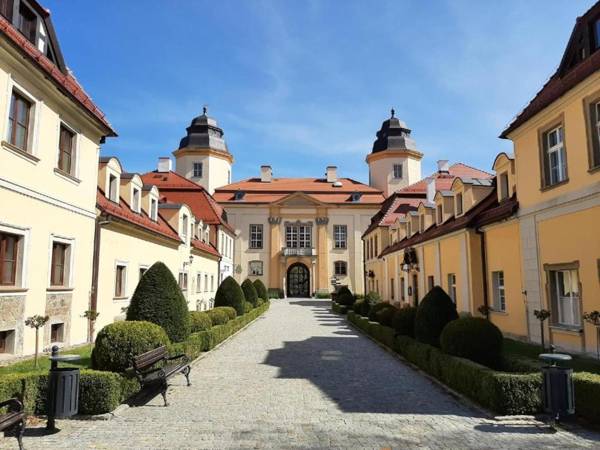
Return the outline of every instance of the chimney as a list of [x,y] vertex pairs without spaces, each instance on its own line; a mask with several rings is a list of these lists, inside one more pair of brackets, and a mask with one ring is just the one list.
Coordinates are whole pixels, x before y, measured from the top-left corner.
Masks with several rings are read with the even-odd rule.
[[433,203],[436,192],[436,181],[435,177],[431,177],[427,178],[427,200],[429,203]]
[[260,168],[261,176],[260,174],[261,182],[270,183],[272,180],[272,167],[268,165],[262,165]]
[[337,167],[335,166],[327,166],[326,171],[326,180],[328,183],[332,183],[336,181],[337,181]]
[[172,161],[170,157],[159,157],[158,164],[157,168],[158,172],[170,172],[172,169]]
[[439,160],[437,161],[438,167],[438,172],[441,173],[449,173],[449,161],[447,160]]

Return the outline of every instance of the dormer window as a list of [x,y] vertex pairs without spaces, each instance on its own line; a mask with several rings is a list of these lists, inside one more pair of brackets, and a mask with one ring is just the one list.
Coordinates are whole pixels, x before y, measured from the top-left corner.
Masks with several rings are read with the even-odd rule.
[[133,186],[132,193],[132,208],[135,212],[139,213],[140,211],[140,199],[141,193],[139,189],[134,187]]
[[108,189],[109,199],[113,201],[118,203],[118,180],[116,176],[111,174],[109,176],[109,187]]
[[157,201],[156,199],[152,198],[150,201],[150,217],[153,221],[157,221],[158,202]]
[[508,173],[505,172],[499,175],[499,188],[500,200],[508,199],[509,195],[509,184]]
[[412,234],[412,232],[411,221],[409,220],[407,224],[407,231],[408,229],[407,234],[409,238]]
[[234,199],[235,200],[240,201],[238,200],[243,200],[244,196],[245,196],[245,192],[240,190],[239,190],[235,192]]
[[187,215],[185,213],[182,218],[182,236],[183,240],[187,242],[188,233],[188,229],[189,227],[188,222],[189,220]]
[[21,0],[19,7],[19,14],[17,23],[17,27],[22,34],[31,42],[35,44],[36,36],[36,24],[37,22],[35,13],[23,2]]
[[358,192],[353,192],[351,196],[351,201],[354,202],[359,202],[362,196],[362,193]]
[[456,196],[456,215],[459,216],[463,214],[463,194],[461,193],[457,193]]
[[443,221],[443,207],[440,203],[438,206],[437,204],[437,223],[438,225],[442,223]]
[[425,218],[424,214],[421,214],[419,220],[420,218],[420,231],[421,233],[425,231]]
[[393,173],[394,179],[402,179],[403,175],[403,168],[402,164],[394,164],[393,169]]

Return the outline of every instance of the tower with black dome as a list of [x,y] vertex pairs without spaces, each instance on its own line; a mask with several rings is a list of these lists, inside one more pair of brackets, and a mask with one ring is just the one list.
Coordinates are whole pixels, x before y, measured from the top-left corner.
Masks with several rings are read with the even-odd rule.
[[384,121],[376,136],[371,153],[367,156],[366,161],[369,166],[369,185],[384,192],[386,197],[410,184],[417,182],[421,179],[421,161],[423,154],[417,149],[415,141],[411,137],[411,131],[403,121],[395,117],[395,112],[392,108],[390,118]]
[[233,158],[223,137],[224,133],[222,129],[218,127],[217,121],[213,118],[208,116],[206,106],[201,115],[193,119],[187,130],[186,136],[182,138],[178,149],[173,152],[176,162],[176,172],[181,175],[201,185],[212,195],[217,188],[231,183],[231,173]]

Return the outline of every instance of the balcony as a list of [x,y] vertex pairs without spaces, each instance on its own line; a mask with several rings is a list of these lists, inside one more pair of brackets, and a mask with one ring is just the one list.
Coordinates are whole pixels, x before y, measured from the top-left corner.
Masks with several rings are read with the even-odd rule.
[[316,249],[312,248],[296,248],[284,247],[282,250],[283,255],[287,257],[288,256],[316,256]]

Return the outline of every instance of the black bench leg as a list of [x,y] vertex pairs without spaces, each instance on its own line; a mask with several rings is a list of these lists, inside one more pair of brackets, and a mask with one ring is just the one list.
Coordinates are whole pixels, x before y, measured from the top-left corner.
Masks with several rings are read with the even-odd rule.
[[161,390],[161,394],[163,398],[164,402],[164,406],[166,407],[168,406],[167,397],[167,390],[168,386],[166,380],[162,383]]
[[186,378],[187,382],[187,386],[191,386],[191,383],[189,377],[191,371],[191,367],[187,365],[183,372]]
[[24,450],[23,443],[23,437],[25,430],[25,420],[23,419],[17,426],[16,432],[16,436],[20,450]]

